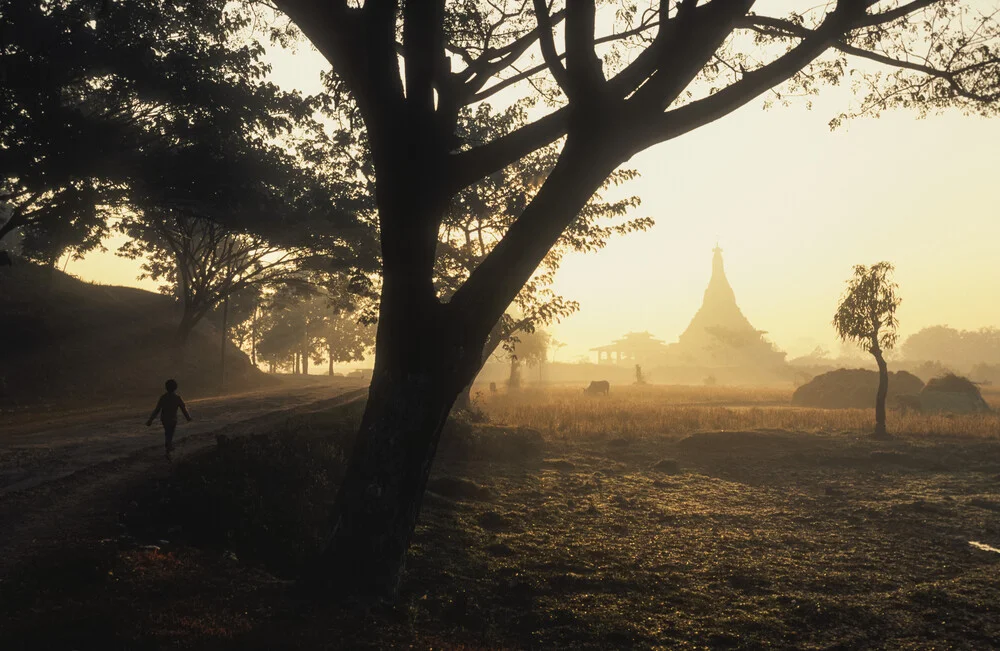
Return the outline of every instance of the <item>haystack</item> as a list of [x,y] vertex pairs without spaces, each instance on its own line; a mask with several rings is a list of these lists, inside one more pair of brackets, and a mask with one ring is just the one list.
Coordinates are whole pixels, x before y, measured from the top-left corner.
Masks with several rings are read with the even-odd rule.
[[[878,372],[864,369],[839,369],[817,376],[808,383],[799,387],[793,394],[792,404],[797,406],[827,408],[870,408],[874,405],[879,379]],[[898,396],[918,394],[924,387],[923,382],[916,376],[905,371],[889,372],[889,381],[887,402],[894,401]]]
[[990,408],[982,396],[978,387],[968,379],[954,374],[948,374],[930,380],[920,393],[920,404],[923,411],[935,412],[966,413],[989,412]]

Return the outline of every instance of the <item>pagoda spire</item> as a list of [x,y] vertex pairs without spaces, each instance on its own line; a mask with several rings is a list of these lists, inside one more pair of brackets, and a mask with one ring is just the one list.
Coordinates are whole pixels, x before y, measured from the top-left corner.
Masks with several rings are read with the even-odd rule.
[[713,250],[713,268],[712,275],[713,279],[718,278],[724,281],[725,277],[724,265],[722,255],[722,251],[717,242],[715,247]]

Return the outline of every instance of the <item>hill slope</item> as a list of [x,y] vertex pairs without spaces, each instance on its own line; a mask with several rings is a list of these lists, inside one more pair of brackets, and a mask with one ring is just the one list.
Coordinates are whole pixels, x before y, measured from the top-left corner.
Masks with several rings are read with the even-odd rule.
[[[67,404],[96,401],[107,402],[139,396],[157,397],[166,378],[174,377],[182,389],[194,390],[202,394],[220,391],[221,337],[217,329],[207,322],[199,323],[183,352],[173,345],[173,334],[180,316],[172,298],[133,288],[90,284],[52,269],[17,261],[14,266],[0,269],[0,404],[38,403]],[[226,347],[226,391],[256,387],[273,380],[252,366],[246,355],[231,343]]]

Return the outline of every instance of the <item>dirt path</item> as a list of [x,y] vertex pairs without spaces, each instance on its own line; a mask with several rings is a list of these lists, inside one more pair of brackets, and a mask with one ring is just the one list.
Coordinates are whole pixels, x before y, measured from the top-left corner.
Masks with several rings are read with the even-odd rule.
[[[137,483],[168,475],[170,463],[165,459],[162,446],[162,431],[144,426],[145,416],[96,424],[89,418],[70,426],[0,437],[0,570],[0,580],[27,558],[58,549],[68,540],[89,536],[110,536],[116,533],[116,513],[120,511],[122,496],[129,494],[128,488]],[[213,443],[218,434],[243,435],[268,430],[294,414],[325,409],[360,398],[366,390],[355,386],[303,387],[191,402],[189,409],[196,420],[175,437],[174,461]]]
[[[23,422],[0,428],[0,496],[11,492],[23,490],[70,475],[93,465],[113,460],[152,446],[163,445],[162,429],[158,422],[146,428],[145,421],[155,401],[154,395],[146,404],[130,407],[119,405],[102,412],[93,409],[48,417],[40,415],[32,422]],[[220,397],[187,400],[187,404],[194,420],[190,423],[181,423],[175,436],[176,441],[195,435],[213,431],[230,424],[284,409],[293,409],[358,388],[357,384],[323,384],[281,386],[258,391]]]

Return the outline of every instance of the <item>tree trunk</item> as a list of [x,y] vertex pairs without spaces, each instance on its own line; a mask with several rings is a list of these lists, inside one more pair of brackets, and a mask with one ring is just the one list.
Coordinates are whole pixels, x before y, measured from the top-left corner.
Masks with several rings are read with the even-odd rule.
[[876,398],[875,410],[876,422],[874,434],[874,438],[879,439],[886,439],[890,438],[886,428],[886,401],[888,386],[888,376],[887,365],[880,349],[876,348],[872,351],[875,357],[879,371],[879,383]]
[[321,571],[317,573],[323,588],[336,596],[372,600],[395,597],[410,540],[417,520],[441,432],[454,402],[464,382],[456,383],[456,375],[467,376],[469,372],[457,371],[461,347],[422,342],[412,344],[432,350],[426,368],[399,371],[397,365],[377,361],[360,430],[334,507],[332,535],[322,558]]
[[191,333],[197,322],[192,311],[185,307],[180,323],[175,334],[175,344],[181,347],[186,345]]
[[[530,207],[448,304],[440,303],[433,281],[440,217],[448,207],[453,190],[443,183],[445,151],[435,140],[435,120],[393,120],[369,131],[375,168],[380,170],[375,194],[378,203],[383,275],[374,371],[362,423],[334,507],[331,537],[313,579],[329,594],[366,599],[394,598],[442,428],[459,393],[481,369],[483,351],[489,332],[550,248],[618,161],[605,170],[593,162],[600,149],[581,147],[568,140],[558,164]],[[608,143],[607,139],[587,135],[595,143]],[[510,252],[516,252],[516,265],[510,266]]]
[[467,411],[471,409],[472,405],[472,401],[471,394],[473,383],[469,382],[460,392],[454,403],[454,408]]
[[334,367],[333,354],[333,350],[332,346],[328,346],[328,373],[330,377],[334,377]]
[[519,368],[519,363],[516,357],[511,357],[510,376],[508,380],[508,387],[513,390],[519,389],[521,385],[521,380]]
[[256,370],[258,361],[257,358],[257,350],[256,346],[257,340],[257,322],[259,306],[255,305],[252,315],[251,326],[251,361]]
[[[504,339],[505,334],[502,327],[502,320],[498,320],[491,330],[488,338],[483,350],[482,361],[483,366],[489,358],[500,345]],[[473,378],[463,389],[456,400],[454,406],[457,409],[470,410],[472,406],[472,400],[471,396],[472,388],[475,378]]]
[[224,299],[223,307],[221,329],[220,367],[220,387],[225,388],[225,371],[228,318],[228,307],[229,299],[228,296]]

